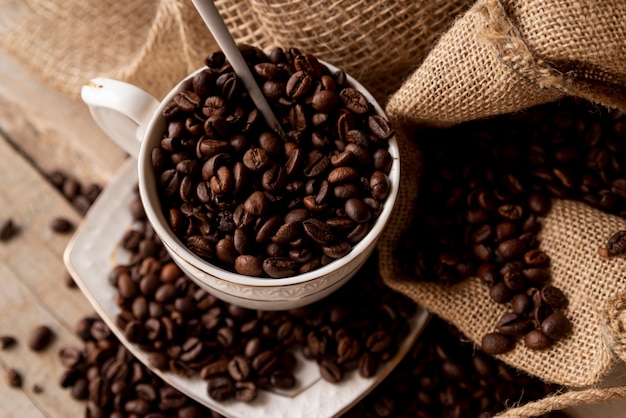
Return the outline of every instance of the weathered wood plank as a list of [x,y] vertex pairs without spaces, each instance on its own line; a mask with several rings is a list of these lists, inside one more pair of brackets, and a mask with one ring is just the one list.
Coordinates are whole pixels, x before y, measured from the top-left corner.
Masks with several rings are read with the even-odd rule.
[[[60,387],[59,380],[64,370],[58,358],[59,348],[70,345],[80,346],[77,337],[63,324],[58,321],[54,312],[47,306],[42,306],[29,288],[11,271],[0,263],[0,277],[2,277],[2,292],[0,292],[0,333],[14,336],[18,342],[15,346],[0,351],[0,362],[3,369],[14,368],[22,375],[23,384],[21,389],[8,387],[4,381],[0,389],[0,396],[3,400],[0,404],[0,415],[4,417],[8,416],[23,417],[50,416],[67,417],[84,415],[84,404],[73,400],[68,392]],[[55,337],[45,350],[38,352],[32,351],[27,345],[29,334],[36,325],[47,325],[53,330]],[[34,386],[39,385],[42,389],[42,393],[35,393]]]
[[46,85],[28,70],[4,52],[0,51],[0,131],[41,170],[46,172],[65,167],[73,174],[82,178],[87,182],[104,184],[117,169],[126,157],[125,153],[99,129],[93,121],[85,104],[78,99],[72,99]]
[[0,205],[4,217],[11,217],[19,228],[19,234],[12,239],[0,245],[0,262],[14,273],[26,285],[30,288],[33,295],[52,310],[59,320],[71,327],[80,316],[91,311],[91,306],[77,289],[70,289],[65,284],[66,270],[62,260],[63,252],[72,234],[58,234],[50,228],[50,221],[55,217],[61,217],[71,220],[76,226],[80,221],[80,217],[62,195],[55,190],[51,185],[42,179],[42,175],[36,171],[4,141],[0,139],[0,153],[5,161],[0,167],[0,178],[4,179],[0,194]]

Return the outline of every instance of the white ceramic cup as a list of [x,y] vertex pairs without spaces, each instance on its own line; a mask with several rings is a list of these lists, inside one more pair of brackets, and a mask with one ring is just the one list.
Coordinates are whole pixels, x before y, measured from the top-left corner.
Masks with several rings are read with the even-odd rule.
[[[216,266],[202,259],[186,247],[170,228],[161,210],[151,158],[151,150],[159,145],[165,126],[163,110],[176,93],[179,85],[175,86],[160,102],[140,88],[124,82],[103,78],[94,78],[82,88],[81,95],[97,125],[126,151],[138,161],[138,183],[140,195],[148,220],[163,243],[175,263],[198,285],[217,297],[227,302],[251,309],[278,310],[300,307],[319,300],[336,290],[353,277],[371,254],[390,216],[397,197],[400,178],[400,165],[398,144],[395,137],[389,138],[389,152],[394,160],[389,174],[391,190],[384,204],[382,212],[373,224],[369,232],[347,255],[315,270],[290,277],[277,279],[244,276]],[[381,107],[366,89],[347,74],[347,83],[362,92],[378,114],[385,115]],[[332,72],[339,71],[336,67],[321,61]],[[207,67],[203,67],[188,75],[185,79],[192,77]]]

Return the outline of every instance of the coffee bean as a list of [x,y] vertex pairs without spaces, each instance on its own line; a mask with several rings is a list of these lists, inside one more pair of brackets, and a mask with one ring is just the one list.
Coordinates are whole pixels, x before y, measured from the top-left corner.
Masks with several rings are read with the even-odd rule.
[[17,343],[17,341],[15,337],[8,335],[4,335],[0,336],[0,349],[3,350],[8,349],[15,346]]
[[239,255],[235,260],[234,268],[236,272],[243,275],[252,276],[259,276],[263,274],[263,260],[259,257],[254,256],[250,255]]
[[54,335],[53,331],[48,326],[44,325],[40,325],[31,330],[28,339],[27,343],[29,348],[34,351],[42,351],[46,349],[49,345],[53,339]]
[[351,111],[356,114],[366,114],[369,110],[369,104],[367,100],[363,94],[357,90],[353,88],[348,87],[343,89],[339,93],[339,97],[344,106]]
[[209,396],[213,399],[220,401],[226,400],[234,396],[234,392],[235,390],[233,381],[229,377],[221,376],[216,376],[216,377],[209,379],[207,383],[207,392]]
[[6,371],[6,373],[5,378],[6,382],[10,387],[17,388],[21,388],[22,386],[23,381],[22,376],[16,369],[12,368],[11,368]]
[[508,313],[503,316],[496,325],[496,331],[504,335],[510,336],[517,337],[524,335],[532,326],[531,321],[524,317],[519,314],[512,313]]
[[535,350],[544,350],[553,345],[553,341],[540,330],[536,329],[533,329],[526,334],[524,338],[525,345],[529,348]]
[[337,383],[343,379],[343,373],[341,369],[337,364],[332,361],[328,360],[323,360],[319,365],[320,376],[326,381],[333,383]]
[[67,233],[73,230],[74,226],[72,222],[69,220],[65,218],[61,217],[56,217],[51,220],[50,225],[51,229],[56,232],[61,233]]
[[481,347],[484,352],[491,355],[496,355],[503,354],[511,350],[514,346],[514,339],[503,334],[498,332],[492,332],[484,335],[482,339]]
[[371,217],[371,213],[368,207],[362,200],[355,198],[350,198],[345,202],[344,209],[346,214],[351,219],[358,223],[363,223],[369,221]]
[[271,257],[263,260],[263,271],[271,277],[276,278],[280,278],[287,277],[291,276],[295,274],[297,270],[297,263],[293,260],[289,258],[285,257]]
[[568,302],[567,298],[563,292],[563,291],[556,287],[550,285],[541,289],[541,298],[545,303],[554,308],[558,309],[563,308],[567,306]]
[[572,325],[568,318],[560,311],[551,314],[542,321],[540,325],[541,332],[551,339],[556,341],[561,339],[572,329]]
[[620,255],[626,251],[626,230],[620,230],[612,235],[607,242],[606,247],[610,256]]
[[2,221],[0,225],[0,242],[7,241],[17,234],[19,228],[18,228],[13,219],[9,218]]

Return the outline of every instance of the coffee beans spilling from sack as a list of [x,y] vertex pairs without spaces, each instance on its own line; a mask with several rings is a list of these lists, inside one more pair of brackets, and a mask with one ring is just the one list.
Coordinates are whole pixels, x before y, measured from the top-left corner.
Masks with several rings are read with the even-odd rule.
[[[432,418],[448,417],[453,418],[487,418],[507,409],[514,403],[521,405],[558,392],[562,388],[557,385],[548,384],[506,365],[493,357],[477,349],[455,327],[434,316],[415,345],[389,376],[366,397],[345,414],[345,418],[372,417],[409,417]],[[567,414],[560,412],[552,412],[541,416],[545,418],[566,418]]]
[[207,68],[182,84],[164,113],[167,125],[160,146],[154,149],[152,157],[164,214],[175,234],[194,252],[202,258],[232,271],[249,276],[287,277],[315,269],[347,254],[368,232],[372,224],[380,214],[391,187],[388,175],[392,162],[387,141],[395,134],[388,120],[378,115],[362,93],[347,84],[344,72],[333,73],[313,56],[294,49],[275,49],[268,55],[253,47],[241,47],[244,56],[288,137],[286,142],[268,127],[259,111],[253,106],[241,81],[219,51],[206,59]]
[[[424,153],[425,165],[414,224],[404,239],[404,271],[417,279],[453,283],[470,276],[481,277],[494,303],[508,304],[510,309],[483,339],[483,349],[493,355],[510,351],[518,338],[523,338],[525,345],[532,349],[545,349],[568,334],[571,327],[570,320],[561,312],[568,302],[567,291],[550,284],[549,257],[539,249],[538,235],[542,227],[542,219],[550,210],[552,198],[578,200],[615,215],[626,216],[626,116],[616,111],[610,113],[568,101],[532,108],[524,114],[508,115],[483,121],[465,123],[449,129],[420,133],[416,139]],[[607,244],[614,252],[620,247],[621,235],[617,233]]]
[[128,340],[148,352],[148,359],[154,367],[186,376],[198,375],[207,382],[208,396],[220,401],[234,398],[246,402],[253,401],[263,388],[291,389],[295,383],[294,369],[297,365],[291,349],[301,349],[304,356],[317,362],[321,378],[331,382],[340,382],[346,373],[354,371],[365,377],[371,377],[376,373],[380,364],[393,358],[409,330],[408,320],[416,313],[416,305],[407,297],[384,286],[375,266],[375,257],[371,258],[357,275],[360,279],[351,282],[321,301],[304,307],[287,311],[258,311],[241,308],[221,301],[189,280],[172,261],[149,223],[140,218],[121,240],[121,247],[133,253],[129,263],[117,265],[110,273],[110,281],[118,290],[117,302],[121,310],[116,320]]

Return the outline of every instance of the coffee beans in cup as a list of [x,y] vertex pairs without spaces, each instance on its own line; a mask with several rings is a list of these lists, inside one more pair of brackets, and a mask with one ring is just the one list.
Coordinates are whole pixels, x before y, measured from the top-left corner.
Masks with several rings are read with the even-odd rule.
[[285,139],[269,128],[247,94],[241,81],[219,51],[206,59],[207,68],[180,85],[176,94],[163,112],[166,125],[160,145],[152,150],[152,161],[163,212],[172,230],[189,249],[206,261],[243,275],[282,278],[310,271],[344,256],[367,234],[381,212],[392,187],[388,176],[393,161],[387,141],[395,134],[388,120],[379,114],[361,92],[348,84],[344,72],[333,73],[314,56],[292,48],[285,50],[278,48],[267,54],[253,47],[242,47],[242,52],[286,134]]

